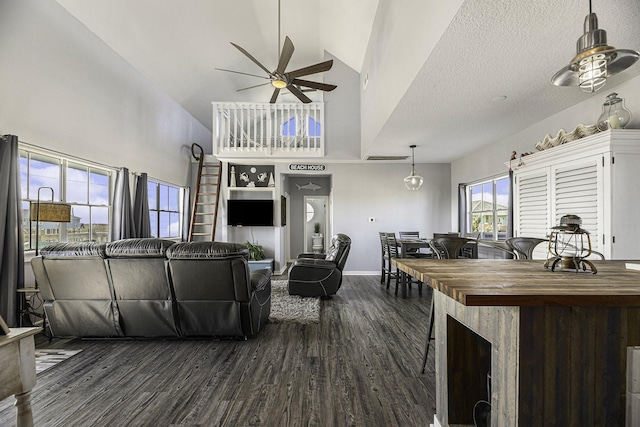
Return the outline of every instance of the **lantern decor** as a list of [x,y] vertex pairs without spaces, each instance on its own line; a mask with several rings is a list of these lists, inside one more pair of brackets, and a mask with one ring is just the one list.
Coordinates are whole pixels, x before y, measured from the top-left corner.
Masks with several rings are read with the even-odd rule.
[[559,226],[552,227],[549,239],[548,249],[550,256],[544,264],[544,268],[550,268],[553,272],[557,268],[574,270],[577,272],[581,270],[586,272],[588,266],[593,274],[597,274],[597,269],[591,262],[585,259],[592,253],[591,242],[589,232],[581,228],[582,222],[581,217],[574,215],[566,215],[561,218]]
[[597,127],[600,131],[604,131],[608,129],[614,129],[625,128],[631,120],[631,113],[625,106],[623,98],[619,98],[617,93],[611,93],[603,105],[602,109],[602,113],[599,118],[597,123]]

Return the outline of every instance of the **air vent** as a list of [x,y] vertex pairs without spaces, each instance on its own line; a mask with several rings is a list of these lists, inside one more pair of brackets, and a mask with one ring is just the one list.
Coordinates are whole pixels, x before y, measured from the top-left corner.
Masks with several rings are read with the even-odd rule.
[[404,160],[408,159],[409,156],[368,156],[365,160],[372,161],[387,161],[400,160]]

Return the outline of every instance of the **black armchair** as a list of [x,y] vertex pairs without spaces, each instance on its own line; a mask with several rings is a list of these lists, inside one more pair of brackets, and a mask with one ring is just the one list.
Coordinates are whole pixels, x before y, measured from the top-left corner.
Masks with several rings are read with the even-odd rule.
[[335,294],[341,286],[342,280],[342,271],[345,265],[350,249],[351,239],[344,234],[338,234],[333,236],[329,249],[326,254],[303,254],[299,255],[290,268],[288,274],[288,290],[290,295],[311,296],[330,296]]

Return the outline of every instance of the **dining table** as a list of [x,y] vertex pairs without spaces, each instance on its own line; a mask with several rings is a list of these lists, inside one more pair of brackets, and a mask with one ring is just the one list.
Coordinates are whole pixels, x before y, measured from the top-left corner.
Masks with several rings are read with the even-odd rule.
[[396,239],[399,250],[399,254],[400,258],[407,258],[410,250],[414,249],[419,250],[425,248],[430,248],[430,243],[431,239],[423,238],[399,238]]

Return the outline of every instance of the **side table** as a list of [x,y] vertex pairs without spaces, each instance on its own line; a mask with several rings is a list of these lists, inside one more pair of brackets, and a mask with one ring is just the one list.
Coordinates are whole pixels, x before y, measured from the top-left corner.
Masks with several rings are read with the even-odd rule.
[[16,423],[17,427],[33,427],[33,421],[30,392],[36,383],[35,354],[35,347],[34,336],[42,329],[35,328],[11,328],[8,335],[0,335],[0,360],[2,364],[0,371],[0,400],[14,394],[16,401],[17,414]]
[[251,260],[248,262],[249,266],[249,270],[252,271],[258,269],[270,269],[273,273],[274,269],[274,259],[272,258],[264,258],[266,259],[255,261],[256,260]]
[[[47,323],[46,314],[42,305],[42,300],[40,296],[40,289],[35,287],[27,287],[23,288],[18,288],[17,292],[24,295],[20,300],[19,325],[20,327],[31,326],[40,327],[45,335],[51,340],[53,335],[47,332]],[[25,324],[25,318],[27,315],[29,319],[29,324]],[[38,318],[40,320],[33,321],[31,320],[31,316]],[[37,310],[41,308],[41,313]]]

